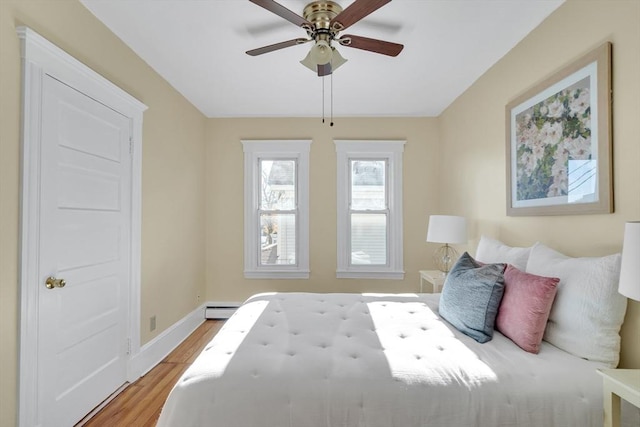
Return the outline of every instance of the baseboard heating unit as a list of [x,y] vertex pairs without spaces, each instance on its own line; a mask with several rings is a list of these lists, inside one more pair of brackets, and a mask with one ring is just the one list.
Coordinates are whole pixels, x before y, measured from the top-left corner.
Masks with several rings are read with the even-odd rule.
[[205,319],[228,319],[237,309],[241,304],[237,302],[217,302],[207,304],[205,311]]

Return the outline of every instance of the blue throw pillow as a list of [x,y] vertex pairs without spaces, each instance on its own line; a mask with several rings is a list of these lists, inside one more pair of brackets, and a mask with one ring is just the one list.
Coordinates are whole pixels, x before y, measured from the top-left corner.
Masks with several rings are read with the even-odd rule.
[[447,276],[440,299],[439,308],[440,315],[460,331],[481,343],[490,341],[493,335],[495,320],[504,291],[504,272],[507,265],[502,263],[492,264],[482,264],[475,261],[466,251],[459,259]]

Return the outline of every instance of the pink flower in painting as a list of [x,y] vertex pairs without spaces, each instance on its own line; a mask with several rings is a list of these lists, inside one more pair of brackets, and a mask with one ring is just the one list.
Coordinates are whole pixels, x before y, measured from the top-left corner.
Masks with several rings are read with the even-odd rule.
[[578,136],[577,138],[571,139],[564,139],[564,145],[565,149],[568,153],[568,157],[573,160],[587,160],[591,158],[591,139]]
[[[567,193],[568,185],[568,178],[565,161],[557,159],[553,166],[551,171],[553,179],[553,183],[549,188],[547,193],[547,197],[551,197],[560,196]],[[566,151],[559,148],[558,151],[563,153],[558,157],[565,158],[566,156]]]
[[563,103],[557,98],[554,101],[548,104],[548,111],[547,116],[551,118],[561,118],[565,110]]
[[542,144],[547,145],[555,145],[559,143],[562,137],[563,131],[563,126],[561,122],[545,122],[539,132],[539,138]]
[[569,99],[569,115],[573,117],[578,116],[582,116],[590,106],[590,93],[589,88],[583,88],[581,89],[577,89],[572,91]]

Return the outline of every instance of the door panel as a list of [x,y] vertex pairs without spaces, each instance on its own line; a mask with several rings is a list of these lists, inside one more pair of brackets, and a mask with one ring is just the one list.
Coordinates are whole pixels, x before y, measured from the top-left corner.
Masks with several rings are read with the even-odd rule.
[[[65,318],[66,324],[62,324],[63,330],[70,329],[85,319],[92,319],[95,317],[102,317],[103,313],[107,313],[118,310],[119,299],[118,288],[118,280],[116,276],[107,276],[85,281],[77,290],[66,297],[62,302],[61,310],[70,314]],[[77,279],[70,277],[69,281],[73,283],[78,283]],[[101,298],[94,298],[97,294]],[[94,313],[99,313],[97,316]]]
[[[70,426],[80,420],[126,381],[128,308],[131,213],[131,158],[129,153],[130,123],[128,118],[54,79],[46,75],[44,79],[42,121],[40,256],[41,264],[39,291],[39,387],[43,413],[42,426]],[[49,275],[66,281],[65,286],[49,289],[43,285]]]
[[[98,115],[92,114],[92,112],[86,111],[71,103],[65,103],[60,112],[60,146],[69,148],[95,156],[106,158],[118,163],[121,158],[121,145],[113,144],[110,142],[117,139],[122,129],[118,126]],[[77,126],[76,123],[86,123],[86,126]]]
[[59,215],[60,236],[57,242],[60,246],[68,249],[58,254],[58,271],[65,271],[85,267],[95,267],[102,264],[116,262],[123,257],[120,238],[123,233],[122,227],[113,220],[116,215],[93,211],[70,211],[60,210]]
[[105,210],[117,211],[121,209],[119,203],[121,198],[120,189],[120,176],[68,165],[60,164],[58,174],[59,172],[60,190],[58,204],[59,209],[73,209],[96,210],[107,211]]

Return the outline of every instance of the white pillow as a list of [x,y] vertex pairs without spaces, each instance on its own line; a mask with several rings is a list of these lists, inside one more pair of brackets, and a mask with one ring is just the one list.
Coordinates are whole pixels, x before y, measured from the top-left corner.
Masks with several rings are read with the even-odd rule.
[[560,281],[557,287],[557,294],[550,313],[544,336],[544,340],[576,356],[590,360],[607,363],[612,369],[616,367],[619,361],[620,345],[620,330],[626,310],[627,300],[617,292],[620,268],[620,254],[595,258],[571,258],[538,243],[532,248],[526,269],[527,273],[550,277],[559,277]]
[[487,237],[482,235],[476,253],[475,259],[483,263],[505,263],[510,264],[523,271],[526,269],[531,247],[524,248],[520,247],[510,247],[499,241]]

